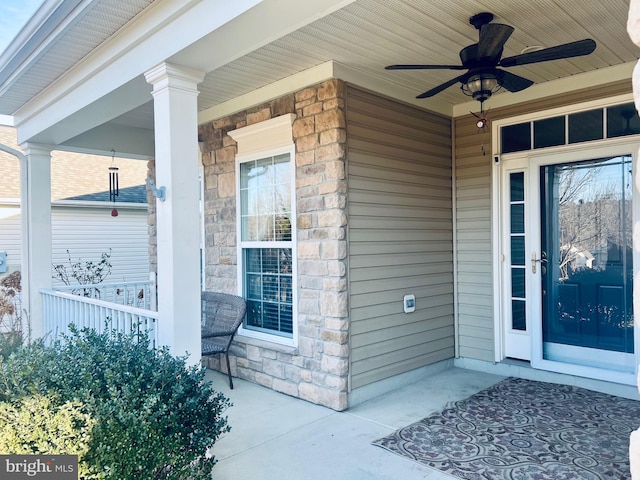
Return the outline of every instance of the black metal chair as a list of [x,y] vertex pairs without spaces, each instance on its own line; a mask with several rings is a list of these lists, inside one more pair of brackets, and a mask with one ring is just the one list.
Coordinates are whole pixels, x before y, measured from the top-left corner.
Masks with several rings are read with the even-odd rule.
[[243,320],[246,312],[246,301],[239,296],[214,292],[202,292],[201,296],[202,302],[201,347],[203,356],[224,353],[226,357],[227,369],[231,390],[233,386],[229,358],[229,349],[235,334]]

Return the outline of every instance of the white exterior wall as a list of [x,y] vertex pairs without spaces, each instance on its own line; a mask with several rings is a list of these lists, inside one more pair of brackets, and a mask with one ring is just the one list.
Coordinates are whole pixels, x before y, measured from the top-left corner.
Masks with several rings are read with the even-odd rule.
[[[21,239],[20,234],[21,230],[20,209],[18,205],[0,204],[0,252],[6,252],[7,256],[7,273],[20,269],[21,259]],[[0,276],[4,275],[2,272]]]
[[[146,206],[131,208],[119,208],[119,216],[111,217],[111,207],[92,207],[54,206],[52,210],[52,263],[68,263],[67,248],[70,252],[72,261],[99,261],[101,253],[111,251],[112,272],[105,282],[148,280],[149,268],[147,213]],[[7,252],[8,271],[20,270],[21,256],[20,231],[20,210],[18,205],[0,205],[0,252]]]

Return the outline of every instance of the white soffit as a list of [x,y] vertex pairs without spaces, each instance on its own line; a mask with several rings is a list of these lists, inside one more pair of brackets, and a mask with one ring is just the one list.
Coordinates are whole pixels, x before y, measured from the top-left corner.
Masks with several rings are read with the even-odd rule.
[[[357,1],[211,72],[200,86],[199,106],[204,110],[223,103],[331,61],[346,67],[380,91],[376,85],[386,85],[384,91],[404,101],[415,103],[415,96],[460,74],[452,70],[408,71],[386,71],[383,66],[396,63],[460,64],[459,51],[464,47],[477,41],[478,33],[468,22],[469,17],[482,11],[495,13],[495,22],[513,25],[516,29],[505,46],[504,56],[518,55],[524,48],[534,45],[553,46],[585,38],[594,38],[598,45],[596,51],[588,56],[514,67],[510,71],[541,84],[566,77],[636,61],[639,53],[626,34],[628,0],[610,0],[606,2],[586,2],[582,0],[530,0],[526,2],[509,2],[490,0],[429,0],[357,0]],[[424,108],[445,113],[455,105],[468,102],[457,84],[431,98],[420,101]]]
[[[14,112],[38,93],[42,91],[68,70],[114,34],[156,0],[102,0],[98,2],[83,3],[64,21],[24,60],[24,64],[11,75],[0,87],[0,110],[6,112]],[[88,7],[88,11],[80,13],[78,9],[83,10]],[[17,83],[21,88],[14,88]]]

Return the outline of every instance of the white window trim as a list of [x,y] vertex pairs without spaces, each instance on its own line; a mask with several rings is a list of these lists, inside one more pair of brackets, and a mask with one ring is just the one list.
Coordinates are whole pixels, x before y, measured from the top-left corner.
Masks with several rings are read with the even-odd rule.
[[[289,244],[292,251],[292,334],[291,338],[245,328],[242,324],[239,329],[238,334],[242,336],[293,347],[298,347],[298,297],[297,278],[298,274],[297,263],[296,193],[295,158],[295,144],[291,144],[273,149],[250,153],[236,156],[236,221],[238,294],[244,297],[244,261],[243,248],[275,248],[282,247],[284,243]],[[292,217],[291,221],[292,235],[290,242],[242,242],[241,230],[242,224],[240,204],[241,200],[240,179],[240,164],[283,154],[289,154],[291,182],[291,211]]]

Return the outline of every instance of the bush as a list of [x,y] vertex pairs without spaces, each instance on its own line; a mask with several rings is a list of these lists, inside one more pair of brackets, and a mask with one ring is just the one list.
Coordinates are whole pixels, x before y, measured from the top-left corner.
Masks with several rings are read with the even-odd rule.
[[16,454],[20,455],[41,454],[45,455],[66,454],[78,455],[80,468],[79,474],[85,478],[89,473],[85,467],[84,456],[88,452],[91,430],[95,422],[88,414],[79,402],[66,402],[56,406],[59,402],[55,398],[38,395],[23,398],[14,404],[4,402],[0,404],[0,449],[3,454]]
[[150,349],[148,336],[110,332],[100,334],[88,328],[48,347],[41,341],[26,345],[0,365],[0,400],[15,402],[33,394],[54,395],[63,402],[80,402],[95,421],[85,461],[97,475],[89,478],[99,478],[125,480],[141,478],[175,480],[188,478],[198,480],[210,478],[215,458],[206,454],[221,434],[229,430],[223,412],[230,404],[222,394],[214,392],[204,380],[204,369],[196,367],[186,368],[185,358],[172,357],[166,349]]
[[21,348],[23,339],[20,331],[11,331],[9,332],[0,332],[0,360],[7,358],[7,357]]

